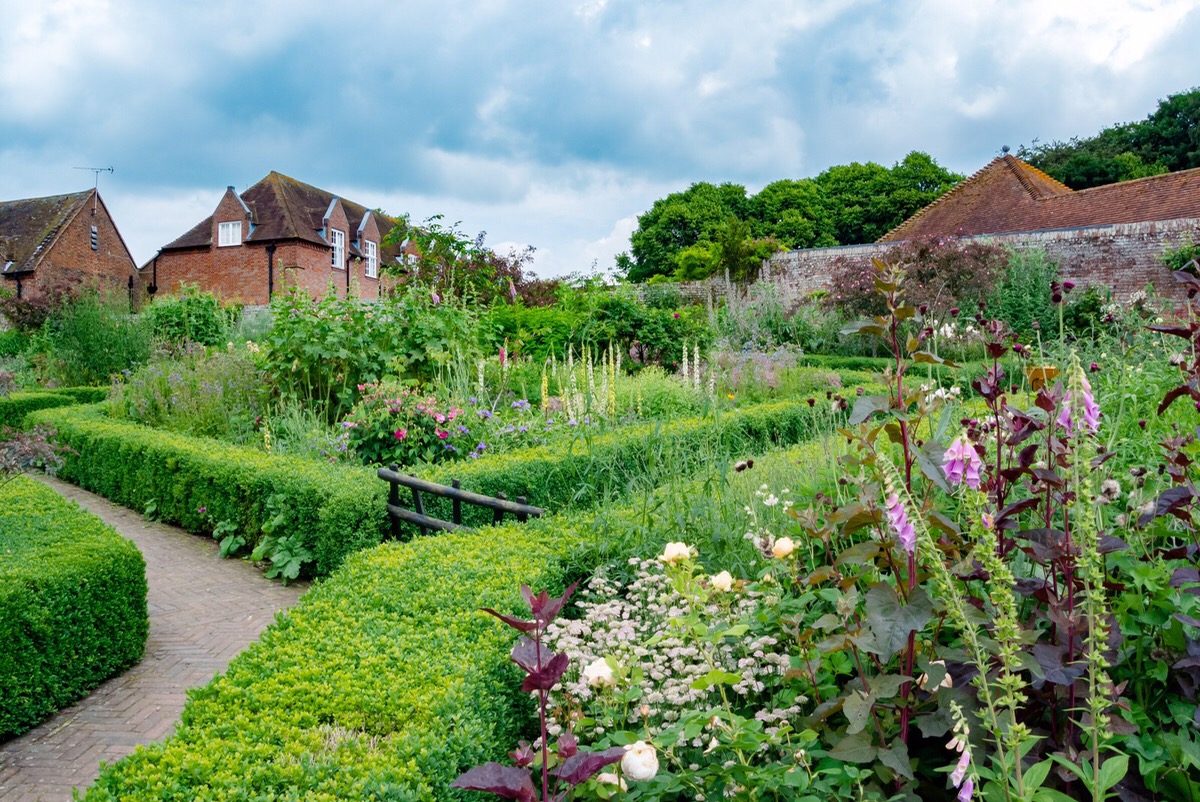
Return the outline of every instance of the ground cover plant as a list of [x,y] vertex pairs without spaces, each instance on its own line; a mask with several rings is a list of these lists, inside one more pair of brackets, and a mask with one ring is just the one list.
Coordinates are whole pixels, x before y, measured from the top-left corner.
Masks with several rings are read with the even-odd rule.
[[[101,682],[141,659],[148,632],[145,563],[137,548],[99,520],[47,488],[24,477],[2,482],[22,466],[10,464],[6,456],[14,444],[0,442],[0,599],[0,638],[5,645],[5,658],[0,665],[0,739],[25,731],[53,712],[82,697]],[[42,460],[53,457],[52,451],[40,454]]]

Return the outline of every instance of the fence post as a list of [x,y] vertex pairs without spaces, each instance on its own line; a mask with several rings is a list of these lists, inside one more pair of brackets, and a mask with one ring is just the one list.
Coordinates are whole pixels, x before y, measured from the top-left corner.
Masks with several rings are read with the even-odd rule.
[[[462,525],[462,519],[461,500],[456,497],[452,501],[452,522],[456,525]],[[461,482],[457,479],[451,479],[451,486],[455,489],[461,489]]]
[[[502,520],[504,515],[504,511],[498,509],[494,510],[493,521],[493,525],[498,525]],[[506,500],[507,498],[506,494],[502,492],[498,492],[495,497],[501,500]]]
[[[398,507],[400,505],[399,490],[399,485],[392,481],[388,481],[389,487],[388,504]],[[391,537],[394,540],[400,540],[400,524],[399,520],[389,514]],[[390,471],[397,472],[399,467],[397,463],[393,463],[388,466]]]
[[[424,515],[423,503],[422,502],[419,490],[413,486],[412,493],[415,512],[420,515]],[[420,529],[422,536],[428,535],[428,528],[421,524]]]
[[[517,516],[518,521],[523,523],[528,521],[528,515],[524,513],[518,513]],[[526,496],[518,496],[516,500],[519,504],[525,505],[529,502]]]

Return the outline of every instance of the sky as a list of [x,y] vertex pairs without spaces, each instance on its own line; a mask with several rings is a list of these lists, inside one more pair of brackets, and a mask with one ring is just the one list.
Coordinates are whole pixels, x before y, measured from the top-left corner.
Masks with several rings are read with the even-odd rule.
[[138,265],[212,212],[228,184],[242,191],[273,170],[416,223],[438,214],[471,237],[483,230],[496,251],[534,246],[534,271],[545,277],[610,270],[642,214],[658,199],[700,181],[740,183],[753,193],[775,179],[813,177],[831,165],[872,161],[891,166],[913,150],[926,151],[945,167],[970,175],[1008,146],[1089,136],[1108,125],[1142,119],[1166,96],[1200,85],[1200,0],[796,0],[522,0],[344,0],[330,3],[311,0],[0,0],[0,200],[75,192],[92,186],[95,175],[78,167],[113,167],[99,176],[99,188]]

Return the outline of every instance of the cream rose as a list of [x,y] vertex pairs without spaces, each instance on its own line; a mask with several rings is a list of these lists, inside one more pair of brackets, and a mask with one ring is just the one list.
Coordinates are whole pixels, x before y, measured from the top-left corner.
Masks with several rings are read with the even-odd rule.
[[666,544],[663,554],[657,559],[668,564],[673,564],[681,560],[689,559],[691,556],[691,548],[686,544],[682,542],[671,542]]
[[723,571],[718,574],[710,577],[710,582],[713,588],[726,593],[732,589],[733,581],[731,574],[727,571]]
[[651,780],[656,776],[659,765],[656,750],[652,745],[644,741],[639,741],[625,746],[626,752],[620,763],[623,775],[634,782]]
[[615,773],[609,772],[604,772],[596,775],[596,783],[617,786],[623,791],[627,790],[627,786],[623,779],[618,777]]
[[772,552],[775,557],[781,559],[785,558],[791,555],[796,547],[792,538],[784,537],[776,540],[772,548]]
[[598,658],[586,666],[582,671],[582,678],[588,686],[593,687],[611,686],[615,684],[615,677],[612,669],[604,658]]

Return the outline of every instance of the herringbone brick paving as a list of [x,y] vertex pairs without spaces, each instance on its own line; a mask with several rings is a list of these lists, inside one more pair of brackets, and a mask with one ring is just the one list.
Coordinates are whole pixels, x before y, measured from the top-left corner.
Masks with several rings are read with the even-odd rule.
[[272,622],[277,612],[295,603],[307,585],[284,586],[264,579],[258,569],[237,559],[220,560],[215,542],[145,518],[71,485],[44,477],[43,482],[106,522],[138,546],[147,563],[150,630],[144,660],[121,675],[104,683],[85,699],[61,711],[28,733],[0,745],[0,802],[57,802],[71,799],[74,787],[83,790],[98,776],[100,761],[112,762],[132,752],[136,745],[163,739],[172,732],[182,710],[187,689],[207,683]]

